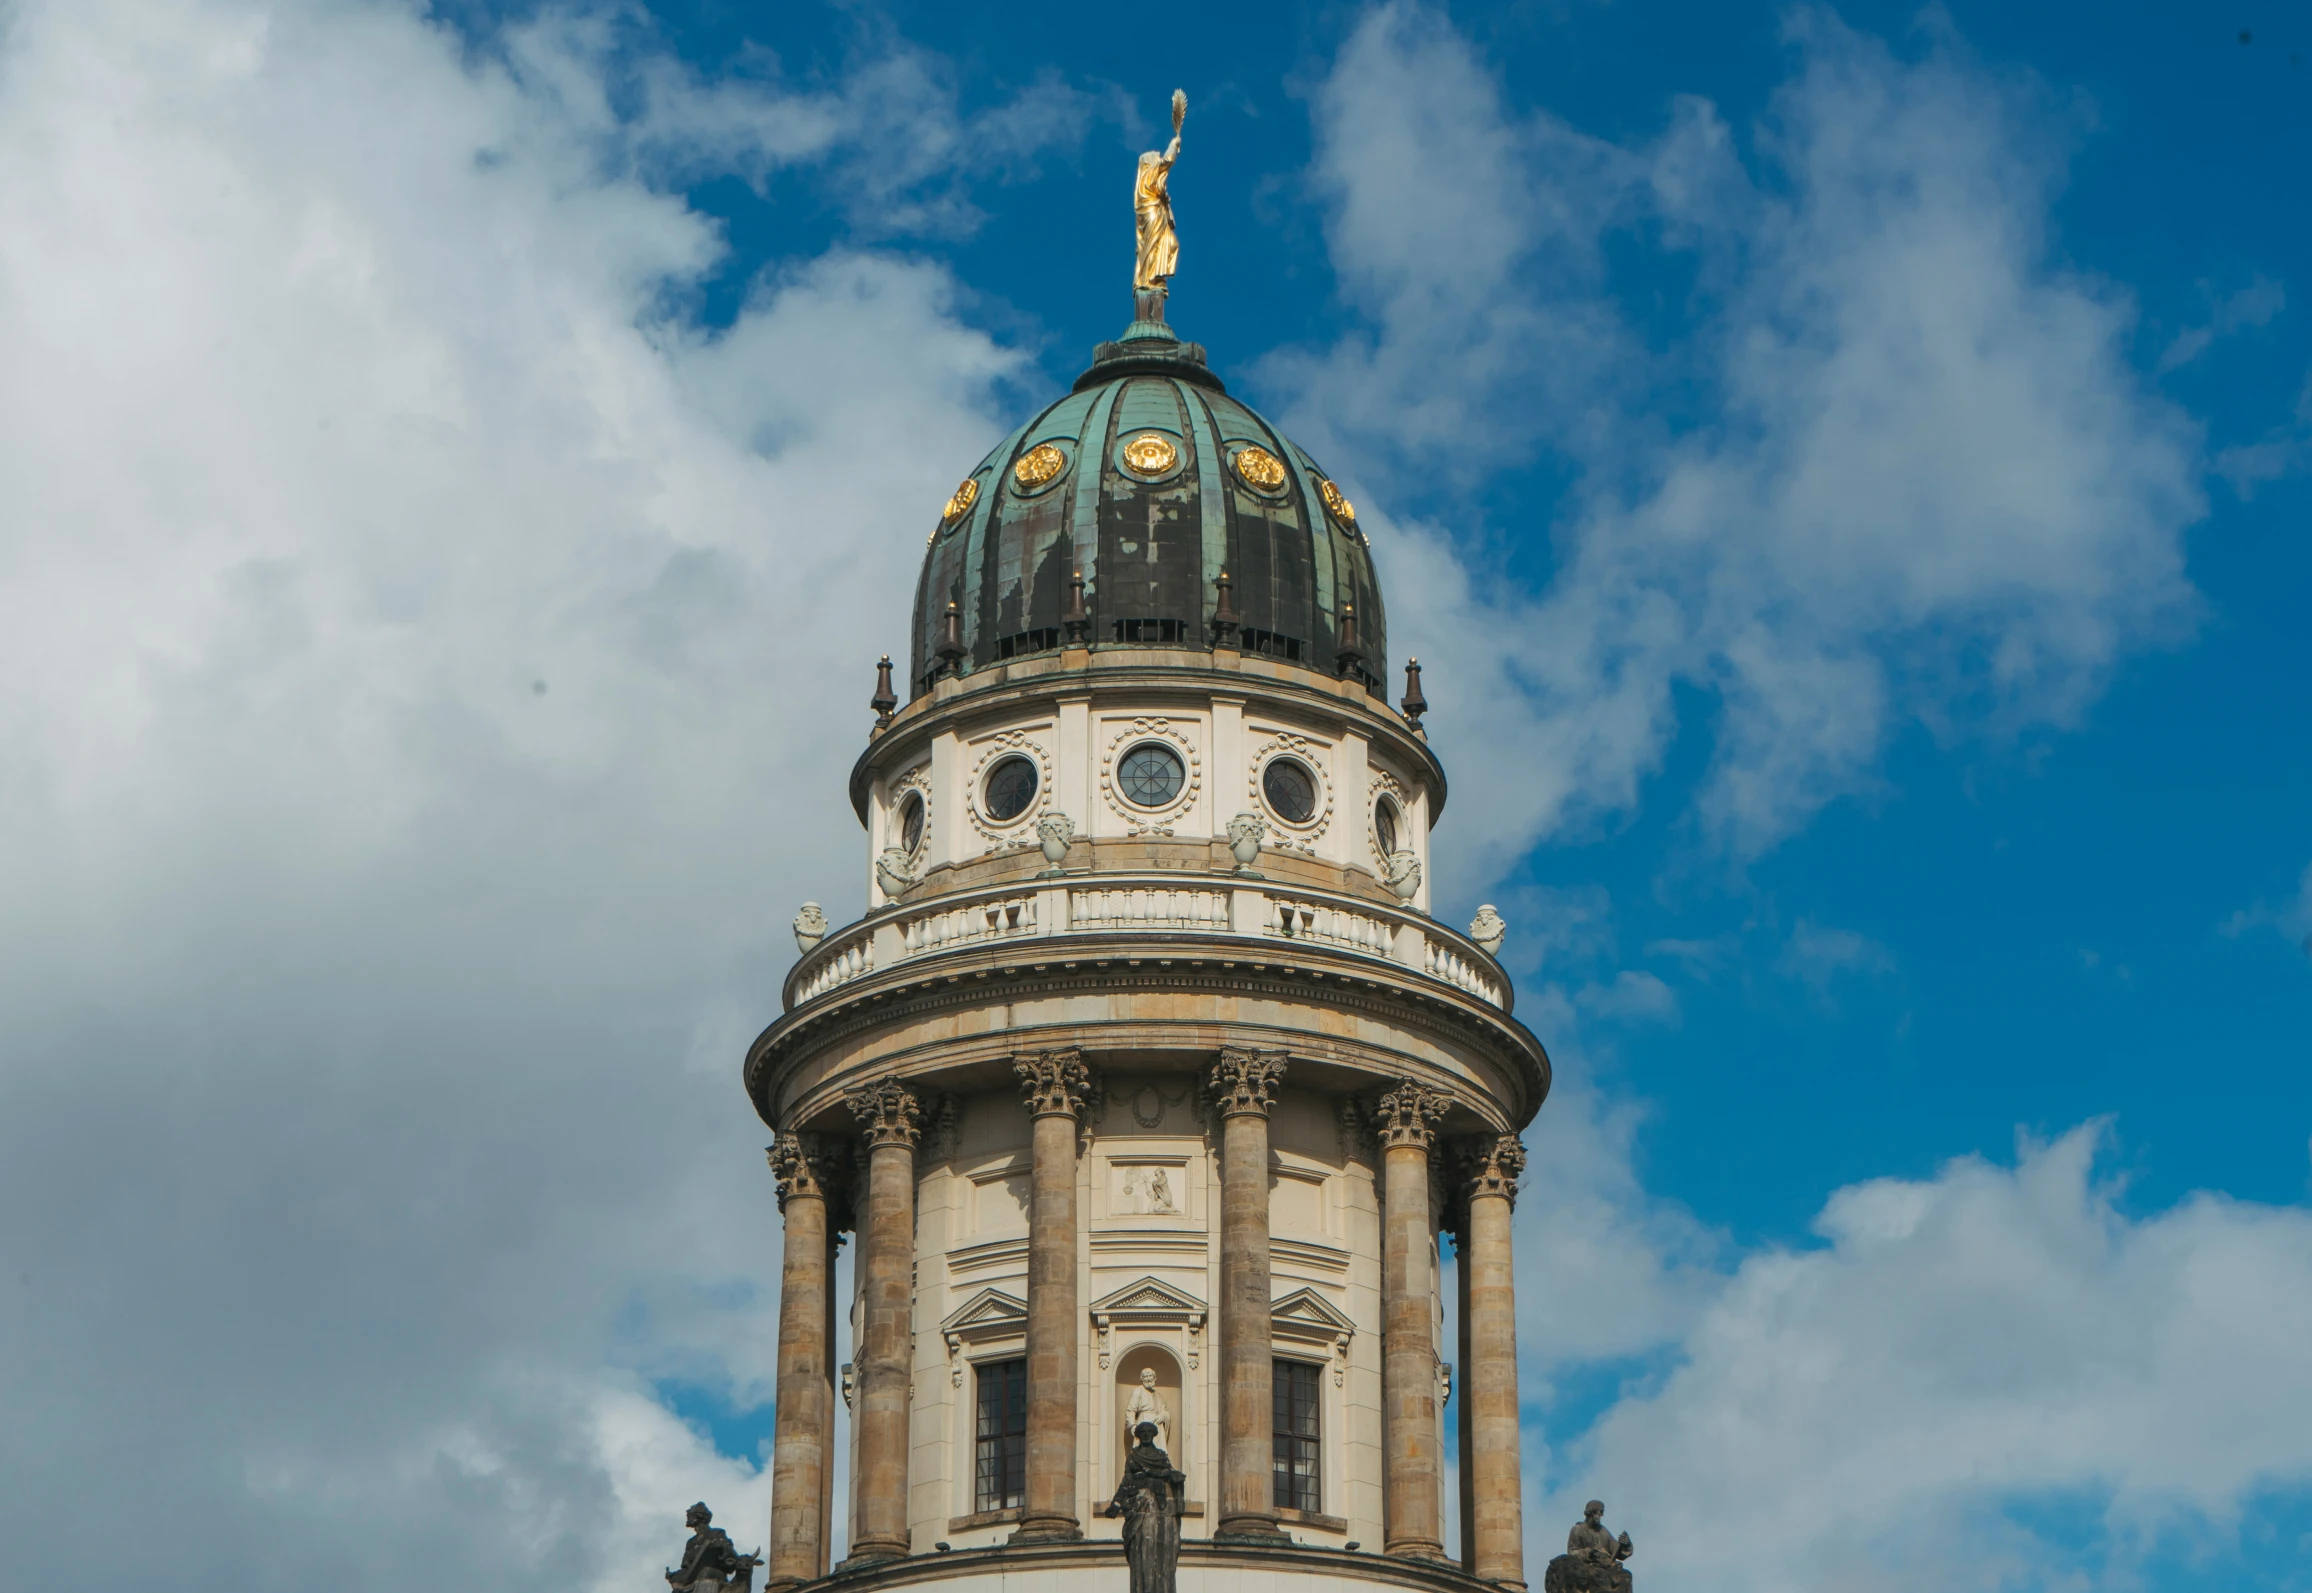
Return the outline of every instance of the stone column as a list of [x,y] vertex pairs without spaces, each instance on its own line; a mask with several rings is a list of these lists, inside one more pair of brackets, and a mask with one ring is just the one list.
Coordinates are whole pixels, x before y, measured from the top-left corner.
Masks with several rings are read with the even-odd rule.
[[825,1521],[833,1436],[830,1313],[832,1275],[824,1155],[816,1136],[782,1132],[767,1153],[776,1178],[784,1247],[776,1377],[772,1508],[765,1592],[824,1576],[829,1568]]
[[1444,1227],[1453,1235],[1455,1248],[1456,1344],[1455,1363],[1460,1373],[1460,1408],[1455,1425],[1457,1458],[1461,1483],[1459,1490],[1460,1564],[1474,1574],[1476,1535],[1473,1492],[1470,1480],[1474,1475],[1473,1454],[1474,1431],[1471,1416],[1468,1373],[1472,1362],[1470,1301],[1471,1273],[1469,1253],[1468,1202],[1464,1189],[1450,1189]]
[[1273,1357],[1268,1114],[1285,1067],[1284,1053],[1223,1049],[1211,1073],[1211,1089],[1222,1119],[1219,1336],[1221,1439],[1218,1518],[1214,1537],[1283,1541],[1274,1504]]
[[1434,1321],[1436,1285],[1431,1219],[1430,1157],[1435,1125],[1448,1104],[1443,1095],[1408,1081],[1381,1096],[1374,1111],[1384,1158],[1382,1285],[1383,1349],[1384,1552],[1395,1556],[1442,1559],[1441,1516],[1442,1463]]
[[909,1396],[915,1227],[915,1152],[923,1116],[917,1097],[894,1075],[847,1092],[844,1101],[860,1122],[868,1151],[867,1206],[859,1226],[863,1319],[855,1358],[856,1510],[847,1565],[905,1556],[910,1550],[908,1511]]
[[1475,1576],[1513,1588],[1523,1589],[1519,1406],[1511,1224],[1514,1196],[1527,1156],[1514,1134],[1480,1140],[1472,1151],[1466,1188],[1468,1241],[1460,1264],[1470,1277],[1464,1297],[1468,1346],[1462,1371],[1462,1423],[1472,1432],[1464,1481],[1473,1529],[1469,1566]]
[[1032,1184],[1026,1310],[1027,1403],[1025,1512],[1011,1540],[1018,1543],[1079,1540],[1077,1453],[1079,1360],[1077,1161],[1079,1124],[1090,1076],[1076,1048],[1066,1048],[1015,1059],[1014,1066],[1032,1118]]

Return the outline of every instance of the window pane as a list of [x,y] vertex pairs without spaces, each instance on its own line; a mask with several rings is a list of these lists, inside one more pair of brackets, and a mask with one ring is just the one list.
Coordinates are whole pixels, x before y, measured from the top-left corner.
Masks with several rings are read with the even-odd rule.
[[1025,1427],[1025,1360],[1021,1359],[983,1365],[978,1368],[975,1473],[975,1509],[982,1511],[1015,1508],[1024,1506]]
[[1321,1509],[1320,1368],[1306,1363],[1281,1360],[1274,1362],[1273,1391],[1274,1421],[1273,1454],[1273,1501],[1277,1506],[1314,1513]]

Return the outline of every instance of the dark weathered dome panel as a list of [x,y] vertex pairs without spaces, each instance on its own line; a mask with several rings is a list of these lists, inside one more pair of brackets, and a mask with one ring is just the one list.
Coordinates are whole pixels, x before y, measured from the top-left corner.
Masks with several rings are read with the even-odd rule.
[[[1101,348],[1079,383],[985,458],[957,490],[931,534],[912,624],[911,696],[926,691],[941,669],[951,602],[966,670],[1057,647],[1065,640],[1073,577],[1081,571],[1087,638],[1093,646],[1157,646],[1210,651],[1221,573],[1228,572],[1243,648],[1362,676],[1377,690],[1386,673],[1385,614],[1366,543],[1346,502],[1308,455],[1227,393],[1196,345],[1145,333]],[[1354,655],[1343,661],[1343,619],[1354,605]]]

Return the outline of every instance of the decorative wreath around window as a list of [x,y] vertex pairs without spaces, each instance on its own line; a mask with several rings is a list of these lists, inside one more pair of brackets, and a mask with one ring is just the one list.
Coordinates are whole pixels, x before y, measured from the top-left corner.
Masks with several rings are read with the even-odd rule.
[[1120,728],[1110,740],[1102,758],[1099,780],[1102,795],[1111,810],[1124,819],[1129,834],[1173,835],[1175,820],[1189,807],[1201,785],[1201,760],[1182,728],[1163,716],[1139,716]]
[[1005,731],[988,742],[974,764],[967,787],[966,810],[975,829],[997,850],[1034,844],[1032,821],[1048,804],[1051,782],[1050,760],[1043,747],[1020,731]]
[[1327,831],[1332,813],[1333,794],[1321,771],[1324,750],[1297,733],[1279,733],[1256,750],[1249,771],[1249,794],[1272,823],[1272,845],[1313,856],[1315,842]]

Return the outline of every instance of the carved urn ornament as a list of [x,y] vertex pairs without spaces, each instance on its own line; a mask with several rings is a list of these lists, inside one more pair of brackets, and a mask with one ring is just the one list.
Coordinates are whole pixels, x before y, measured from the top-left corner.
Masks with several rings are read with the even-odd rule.
[[815,902],[805,902],[793,921],[792,928],[799,952],[808,953],[823,940],[829,931],[830,923],[821,905]]
[[1482,904],[1469,925],[1468,936],[1490,955],[1497,955],[1506,935],[1508,925],[1492,904]]
[[1226,831],[1231,852],[1236,864],[1236,873],[1249,874],[1258,858],[1267,823],[1258,813],[1247,811],[1239,813],[1229,820]]
[[1394,894],[1403,902],[1410,903],[1419,892],[1422,876],[1422,869],[1415,853],[1409,848],[1400,848],[1390,853],[1386,882]]
[[879,886],[886,896],[894,901],[917,881],[905,848],[890,846],[883,849],[874,867]]
[[1052,810],[1043,814],[1037,821],[1036,832],[1041,852],[1048,865],[1047,873],[1058,874],[1066,860],[1070,844],[1075,834],[1075,827],[1071,818],[1063,812]]

